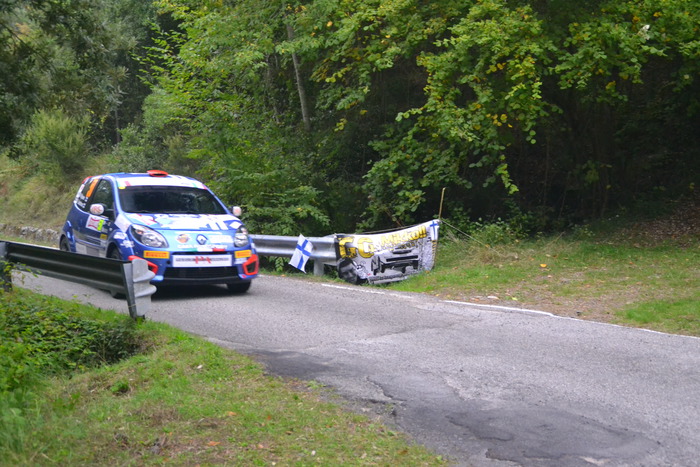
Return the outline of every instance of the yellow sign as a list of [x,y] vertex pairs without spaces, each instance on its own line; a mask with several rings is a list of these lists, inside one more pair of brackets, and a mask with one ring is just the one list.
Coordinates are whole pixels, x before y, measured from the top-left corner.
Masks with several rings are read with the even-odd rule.
[[235,253],[235,257],[238,258],[245,258],[250,257],[252,253],[251,250],[242,250],[240,251],[236,251]]
[[169,257],[169,252],[167,251],[144,251],[144,258],[164,259],[168,259]]

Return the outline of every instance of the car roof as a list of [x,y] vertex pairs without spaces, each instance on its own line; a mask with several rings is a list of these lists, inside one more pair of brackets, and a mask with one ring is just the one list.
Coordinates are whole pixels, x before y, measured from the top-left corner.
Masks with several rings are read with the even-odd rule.
[[153,170],[146,173],[111,173],[102,175],[101,177],[108,177],[114,179],[117,184],[118,188],[125,188],[131,186],[164,186],[187,187],[192,187],[202,189],[208,189],[203,183],[193,178],[185,176],[168,174],[167,172]]

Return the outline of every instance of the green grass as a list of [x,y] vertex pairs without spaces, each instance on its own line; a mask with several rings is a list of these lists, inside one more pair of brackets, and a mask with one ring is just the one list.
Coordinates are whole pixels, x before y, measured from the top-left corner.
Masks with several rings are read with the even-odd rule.
[[700,238],[689,238],[646,244],[631,241],[623,235],[599,234],[590,233],[582,238],[561,236],[531,240],[513,240],[506,244],[489,245],[469,238],[458,238],[449,234],[439,243],[436,265],[432,271],[392,285],[391,289],[427,293],[443,298],[484,303],[505,304],[538,309],[564,315],[700,336],[700,287]]
[[99,173],[93,165],[98,161],[90,159],[84,170],[84,175],[75,175],[73,179],[66,179],[57,184],[51,181],[44,175],[40,173],[30,174],[31,169],[24,166],[22,162],[13,160],[0,153],[0,223],[41,228],[59,229],[65,221],[65,217],[82,179],[89,174]]
[[[12,392],[0,391],[0,412],[3,422],[0,426],[0,465],[276,465],[444,465],[439,457],[390,429],[378,419],[354,414],[331,402],[332,395],[299,381],[287,381],[266,375],[261,366],[250,359],[165,325],[146,321],[137,325],[143,352],[118,363],[80,371],[43,376],[40,382],[25,387],[20,398],[11,398]],[[22,305],[28,303],[66,308],[97,320],[126,319],[121,315],[55,299],[48,301],[24,291],[1,295],[0,299]]]
[[700,336],[700,293],[696,293],[689,298],[676,301],[651,301],[630,306],[618,312],[617,316],[622,320],[643,327],[671,333]]

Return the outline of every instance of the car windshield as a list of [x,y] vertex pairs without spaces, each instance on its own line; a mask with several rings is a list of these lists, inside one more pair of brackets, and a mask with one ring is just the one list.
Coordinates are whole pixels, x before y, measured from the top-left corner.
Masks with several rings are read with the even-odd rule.
[[128,187],[119,190],[119,198],[122,209],[126,212],[134,213],[169,214],[226,214],[226,210],[209,191],[192,187],[146,186],[137,186],[135,187]]

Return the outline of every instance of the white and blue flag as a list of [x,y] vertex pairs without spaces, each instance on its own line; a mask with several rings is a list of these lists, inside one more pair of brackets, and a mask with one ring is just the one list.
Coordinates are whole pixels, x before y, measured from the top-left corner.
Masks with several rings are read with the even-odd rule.
[[294,267],[306,273],[305,268],[306,264],[310,257],[313,247],[312,243],[300,234],[299,236],[297,245],[289,263]]
[[428,228],[428,235],[429,239],[433,242],[437,242],[440,223],[438,220],[434,220],[429,223]]

